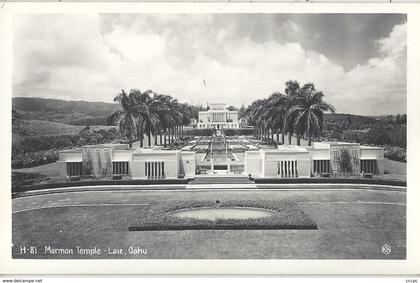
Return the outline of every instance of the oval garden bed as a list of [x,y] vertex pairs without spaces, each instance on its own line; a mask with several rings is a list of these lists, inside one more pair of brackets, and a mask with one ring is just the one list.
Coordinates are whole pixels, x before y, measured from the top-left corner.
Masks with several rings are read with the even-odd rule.
[[[293,201],[272,201],[268,200],[242,201],[238,200],[232,201],[207,200],[209,201],[152,202],[146,210],[140,215],[133,222],[129,227],[129,231],[145,231],[168,230],[265,230],[288,229],[317,229],[316,223],[301,209]],[[187,211],[191,212],[198,209],[206,209],[209,214],[212,209],[238,209],[234,213],[234,217],[221,216],[218,210],[219,216],[215,215],[207,217],[197,217],[194,213],[186,216],[180,217],[178,213]],[[248,212],[253,209],[268,212],[258,217],[247,217]]]

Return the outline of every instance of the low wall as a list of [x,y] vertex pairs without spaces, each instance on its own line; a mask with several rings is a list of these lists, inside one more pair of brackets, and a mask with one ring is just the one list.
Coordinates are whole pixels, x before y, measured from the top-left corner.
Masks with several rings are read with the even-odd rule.
[[88,186],[98,186],[121,185],[156,185],[163,184],[161,185],[170,184],[188,184],[192,179],[187,178],[185,179],[159,179],[153,180],[149,179],[129,180],[100,180],[84,181],[80,181],[57,183],[52,183],[26,186],[12,187],[12,196],[15,197],[19,196],[18,193],[23,192],[29,191],[50,189],[57,188],[77,187]]
[[372,179],[363,178],[292,178],[294,179],[288,178],[254,178],[255,183],[260,184],[369,184],[378,185],[401,186],[407,186],[406,182],[402,181],[394,180]]

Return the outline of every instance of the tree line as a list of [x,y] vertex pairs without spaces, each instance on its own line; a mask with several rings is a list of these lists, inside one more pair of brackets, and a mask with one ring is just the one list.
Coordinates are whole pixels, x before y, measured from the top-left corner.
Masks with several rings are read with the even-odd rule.
[[280,142],[279,136],[281,132],[281,144],[285,144],[285,135],[288,135],[288,144],[292,144],[292,136],[296,134],[297,142],[299,146],[301,138],[306,136],[309,146],[311,146],[313,138],[318,136],[322,133],[325,112],[335,113],[335,108],[331,105],[324,101],[324,93],[316,89],[313,83],[307,83],[302,86],[296,81],[289,80],[285,83],[286,85],[284,93],[276,92],[267,98],[254,101],[245,111],[244,116],[247,120],[249,125],[254,126],[254,134],[258,139],[274,141],[274,132],[277,136],[277,142]]
[[121,105],[121,109],[113,113],[108,119],[109,124],[118,124],[121,134],[126,137],[131,149],[133,141],[139,141],[142,148],[144,144],[144,135],[147,136],[148,147],[152,145],[151,139],[153,135],[156,146],[159,135],[160,139],[160,144],[166,146],[183,136],[183,127],[190,124],[190,119],[199,115],[197,106],[193,106],[186,103],[181,103],[176,99],[169,95],[159,94],[151,90],[148,90],[143,92],[137,89],[131,89],[128,94],[124,89],[113,100]]

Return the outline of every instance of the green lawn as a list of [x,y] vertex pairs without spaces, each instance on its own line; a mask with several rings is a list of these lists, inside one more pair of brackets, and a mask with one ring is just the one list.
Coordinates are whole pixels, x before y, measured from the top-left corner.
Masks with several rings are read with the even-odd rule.
[[[256,190],[231,191],[225,190],[191,191],[130,191],[62,193],[13,199],[13,258],[33,258],[34,256],[19,253],[19,246],[35,245],[39,248],[36,258],[125,258],[170,259],[174,258],[243,259],[404,259],[406,255],[406,192],[362,189],[358,190],[344,190],[351,188],[346,186],[339,190],[299,190],[295,187],[288,191]],[[170,200],[178,201],[193,200],[216,200],[253,200],[292,201],[317,223],[318,230],[202,230],[129,232],[127,227],[147,211],[149,203]],[[84,255],[53,255],[44,253],[45,245],[57,248],[96,247],[104,251],[101,255],[88,256]],[[109,247],[120,247],[127,253],[120,255],[110,255],[106,252]],[[132,254],[128,252],[129,247],[138,247],[147,250],[147,254]],[[387,255],[381,253],[381,247],[384,243],[392,246],[392,252]]]
[[384,178],[395,179],[399,180],[406,181],[406,177],[407,163],[400,162],[387,159],[384,159],[384,172],[389,174],[384,174]]

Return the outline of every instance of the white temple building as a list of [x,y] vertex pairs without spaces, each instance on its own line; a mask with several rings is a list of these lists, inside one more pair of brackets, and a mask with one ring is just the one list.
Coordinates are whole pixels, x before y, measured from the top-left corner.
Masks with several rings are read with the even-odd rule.
[[226,103],[213,103],[209,105],[210,110],[204,111],[199,111],[199,117],[197,123],[197,129],[212,128],[216,129],[235,128],[239,128],[238,113],[237,111],[233,111],[227,110]]

